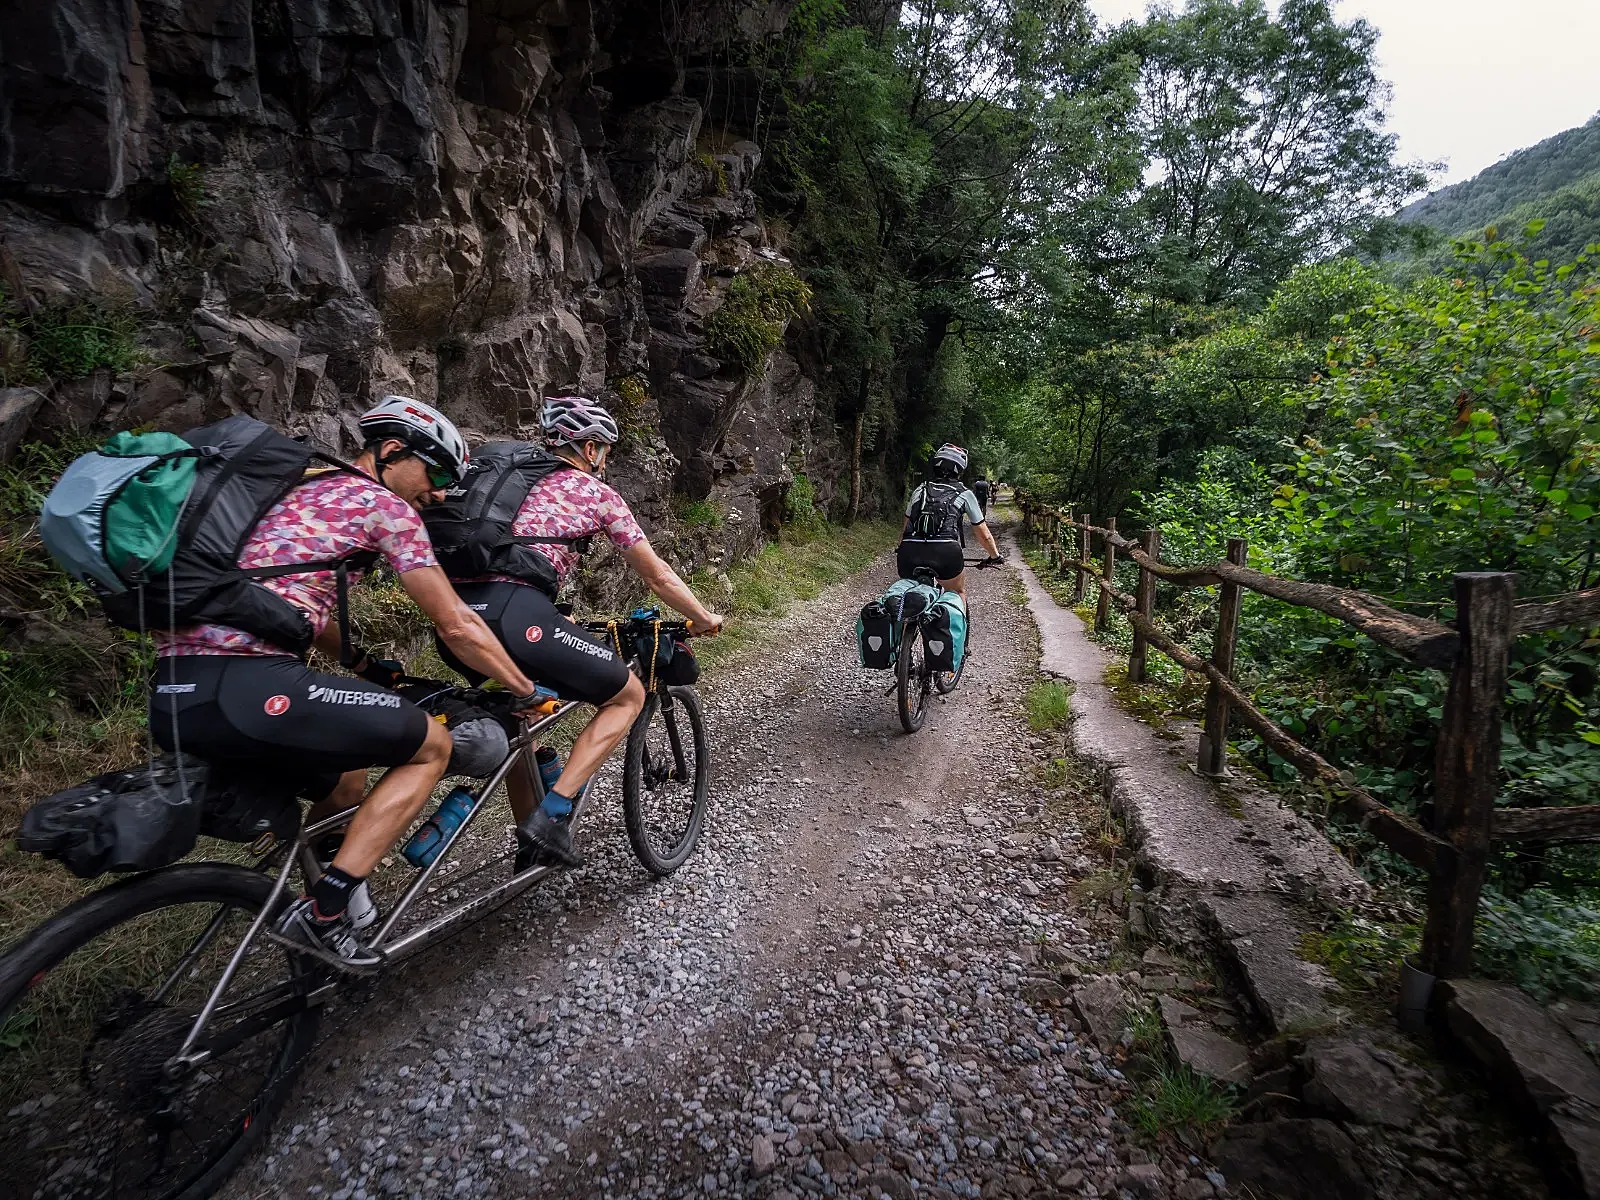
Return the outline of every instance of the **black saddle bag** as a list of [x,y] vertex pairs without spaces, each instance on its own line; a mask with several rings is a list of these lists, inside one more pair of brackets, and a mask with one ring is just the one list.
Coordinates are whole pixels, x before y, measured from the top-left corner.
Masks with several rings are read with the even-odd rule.
[[38,801],[24,815],[18,838],[19,848],[58,860],[80,878],[93,878],[105,873],[151,870],[175,862],[192,850],[199,832],[209,769],[199,758],[167,754],[133,768],[107,773]]

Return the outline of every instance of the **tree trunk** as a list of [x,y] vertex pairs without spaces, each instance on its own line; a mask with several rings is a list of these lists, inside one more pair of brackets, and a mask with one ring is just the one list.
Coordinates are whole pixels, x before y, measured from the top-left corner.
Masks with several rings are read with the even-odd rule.
[[864,405],[856,414],[852,444],[850,475],[849,502],[846,521],[852,523],[859,518],[862,488],[862,469],[861,464],[866,413]]

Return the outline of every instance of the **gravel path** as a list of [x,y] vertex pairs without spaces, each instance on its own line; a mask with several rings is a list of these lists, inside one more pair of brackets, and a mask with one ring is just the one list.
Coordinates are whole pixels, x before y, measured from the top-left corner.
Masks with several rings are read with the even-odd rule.
[[628,855],[613,776],[579,838],[591,860],[342,1008],[270,1140],[230,1185],[229,1195],[398,1196],[934,1196],[1171,1194],[1191,1200],[1213,1193],[1198,1162],[1155,1163],[1128,1145],[1116,1111],[1128,1094],[1119,1072],[1077,1032],[1062,980],[1113,952],[1121,925],[1072,899],[1069,885],[1097,865],[1080,846],[1079,800],[1039,784],[1037,770],[1059,752],[1059,734],[1031,735],[1021,716],[1022,695],[1035,678],[1036,636],[1004,572],[983,572],[973,585],[976,651],[961,686],[911,738],[900,733],[886,674],[855,667],[853,613],[892,579],[882,563],[786,617],[774,649],[722,674],[706,694],[717,781],[706,833],[693,859],[672,879],[652,882]]

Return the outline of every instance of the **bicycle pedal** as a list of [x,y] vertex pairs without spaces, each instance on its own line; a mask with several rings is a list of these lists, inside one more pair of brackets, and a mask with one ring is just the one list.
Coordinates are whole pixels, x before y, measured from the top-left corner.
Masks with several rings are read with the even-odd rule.
[[372,951],[380,957],[380,962],[371,966],[356,964],[326,950],[284,937],[275,930],[265,929],[265,937],[290,951],[314,959],[342,973],[354,976],[369,977],[379,973],[387,964],[386,953],[380,949]]

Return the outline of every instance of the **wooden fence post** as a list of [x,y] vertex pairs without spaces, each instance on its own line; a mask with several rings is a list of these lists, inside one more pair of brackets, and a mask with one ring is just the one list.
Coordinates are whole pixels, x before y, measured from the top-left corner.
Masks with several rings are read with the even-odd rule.
[[[1078,548],[1077,559],[1080,563],[1088,561],[1091,553],[1091,537],[1087,528],[1091,522],[1091,513],[1085,512],[1079,516],[1081,526],[1078,531]],[[1086,570],[1080,566],[1076,571],[1076,580],[1074,598],[1074,605],[1079,606],[1084,602],[1086,586]]]
[[[1229,702],[1220,688],[1213,681],[1208,688],[1205,706],[1205,722],[1200,737],[1196,772],[1203,776],[1216,778],[1226,775],[1226,754],[1229,719]],[[1220,585],[1218,615],[1212,658],[1212,664],[1231,679],[1235,653],[1241,594],[1240,586],[1224,580]],[[1247,542],[1242,538],[1229,538],[1227,545],[1227,561],[1244,566],[1247,556]]]
[[[1144,635],[1135,627],[1127,674],[1128,680],[1135,683],[1145,682],[1147,674],[1147,642]],[[1136,594],[1136,607],[1138,612],[1148,619],[1153,616],[1156,576],[1141,565]],[[1141,536],[1141,548],[1146,555],[1154,560],[1160,557],[1161,535],[1159,529],[1147,529]]]
[[[1111,536],[1116,531],[1116,517],[1107,517],[1105,523],[1107,535],[1104,539],[1104,558],[1103,577],[1107,583],[1114,583],[1115,577],[1114,573],[1116,549]],[[1102,587],[1098,591],[1098,597],[1094,627],[1096,631],[1103,631],[1108,628],[1111,601],[1109,592]]]
[[1454,854],[1441,854],[1431,874],[1419,965],[1424,972],[1442,978],[1458,978],[1470,973],[1475,921],[1489,847],[1500,754],[1503,694],[1514,627],[1514,575],[1497,572],[1457,573],[1454,582],[1460,648],[1447,693],[1436,747],[1434,832],[1454,847]]

